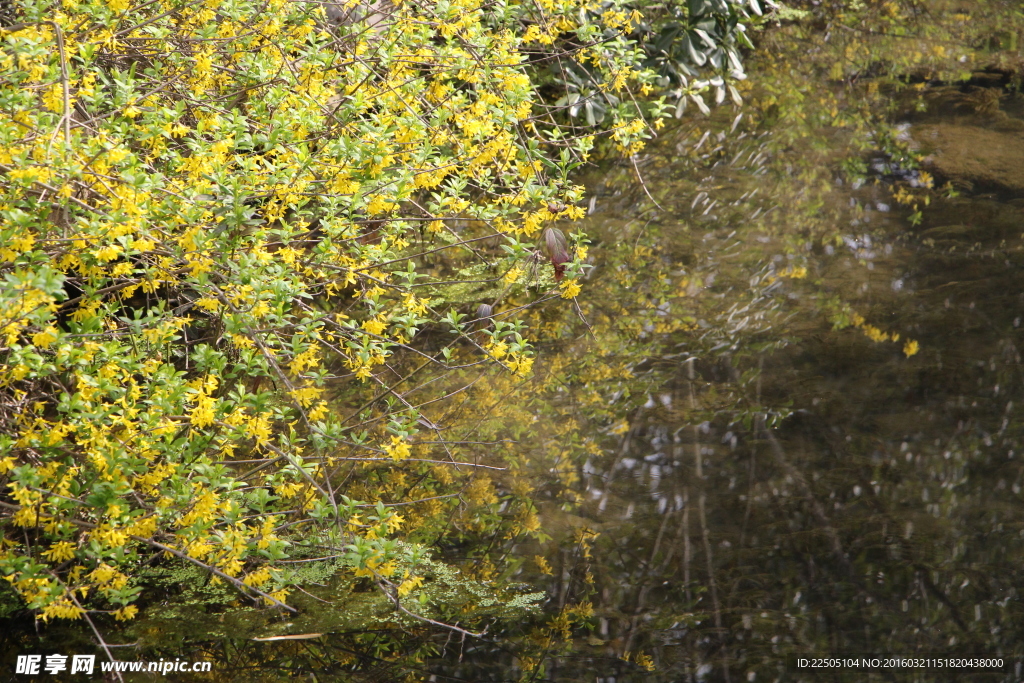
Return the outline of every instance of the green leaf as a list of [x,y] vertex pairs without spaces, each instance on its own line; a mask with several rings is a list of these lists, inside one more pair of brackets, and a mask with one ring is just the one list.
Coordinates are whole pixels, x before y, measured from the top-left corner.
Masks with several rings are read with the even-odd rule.
[[682,38],[684,45],[691,60],[693,62],[698,66],[703,66],[707,61],[707,56],[696,47],[695,40],[688,34]]

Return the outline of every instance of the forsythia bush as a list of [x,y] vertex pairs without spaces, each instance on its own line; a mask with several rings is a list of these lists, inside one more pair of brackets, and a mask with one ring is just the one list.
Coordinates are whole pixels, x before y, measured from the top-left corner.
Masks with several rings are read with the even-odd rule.
[[411,396],[412,359],[440,381],[468,367],[502,365],[504,372],[528,375],[533,357],[513,309],[500,314],[501,293],[484,302],[497,313],[483,326],[445,298],[470,265],[505,289],[534,278],[555,302],[579,292],[580,258],[563,245],[565,278],[556,287],[538,249],[541,233],[555,221],[580,218],[580,190],[566,176],[590,151],[595,127],[579,127],[537,93],[538,74],[560,60],[573,62],[614,105],[603,125],[622,149],[635,152],[650,133],[629,92],[654,82],[624,35],[640,17],[616,1],[550,0],[518,4],[466,0],[334,6],[332,22],[320,4],[282,0],[64,0],[52,4],[25,2],[0,37],[0,576],[43,618],[78,618],[95,610],[131,619],[141,587],[134,579],[143,563],[173,556],[200,566],[264,603],[284,603],[298,578],[278,562],[310,552],[333,553],[398,599],[415,592],[423,579],[396,567],[414,567],[419,547],[393,540],[408,529],[414,509],[379,504],[365,469],[410,472],[438,495],[494,503],[493,486],[449,465],[457,454]]

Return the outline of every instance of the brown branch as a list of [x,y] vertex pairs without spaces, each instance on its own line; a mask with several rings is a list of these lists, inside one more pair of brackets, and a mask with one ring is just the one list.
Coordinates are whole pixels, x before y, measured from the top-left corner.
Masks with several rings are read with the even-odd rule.
[[293,613],[298,613],[298,610],[280,601],[255,587],[246,585],[242,581],[223,572],[184,553],[154,540],[132,535],[131,538],[173,555],[194,564],[199,567],[204,569],[235,586],[244,594],[251,591],[268,601]]
[[[412,612],[403,606],[397,594],[397,587],[391,582],[380,576],[378,585],[384,593],[391,601],[395,608],[416,620],[456,632],[466,636],[478,638],[483,637],[487,632],[486,628],[482,631],[478,633],[469,631],[458,626],[434,620]],[[391,589],[396,589],[393,594]]]

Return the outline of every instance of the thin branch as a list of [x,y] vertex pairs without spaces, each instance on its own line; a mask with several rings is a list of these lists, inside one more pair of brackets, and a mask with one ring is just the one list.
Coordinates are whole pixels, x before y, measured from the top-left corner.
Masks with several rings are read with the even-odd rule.
[[[718,637],[722,640],[723,630],[720,603],[715,575],[710,534],[706,514],[706,491],[703,482],[703,471],[702,464],[703,458],[700,440],[700,428],[695,424],[693,428],[694,436],[694,445],[693,449],[695,466],[695,477],[698,487],[698,516],[701,529],[716,629]],[[688,365],[689,393],[690,407],[693,414],[697,411],[697,405],[694,387],[695,383],[695,357],[690,357]],[[727,650],[722,649],[724,681],[730,683],[729,664]]]
[[235,586],[244,594],[251,591],[273,604],[283,608],[293,613],[298,613],[298,610],[280,601],[268,594],[252,586],[248,586],[240,580],[225,573],[182,552],[153,540],[138,536],[132,535],[131,538],[178,557],[206,570]]
[[403,606],[397,594],[397,589],[393,594],[391,589],[396,589],[395,585],[385,579],[381,578],[378,584],[387,597],[389,598],[396,609],[416,620],[456,632],[466,636],[478,638],[483,637],[487,632],[486,628],[482,631],[477,633],[464,629],[458,626],[434,620],[412,612]]
[[662,211],[666,211],[654,198],[650,193],[642,176],[636,161],[636,155],[631,155],[630,159],[638,180],[644,192],[651,201]]

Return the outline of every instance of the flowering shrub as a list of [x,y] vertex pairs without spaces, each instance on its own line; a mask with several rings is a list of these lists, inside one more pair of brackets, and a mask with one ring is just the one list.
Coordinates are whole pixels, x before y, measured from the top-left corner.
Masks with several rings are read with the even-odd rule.
[[[571,256],[558,287],[534,246],[546,224],[581,218],[581,190],[566,179],[592,148],[596,127],[577,128],[539,98],[531,76],[534,62],[584,61],[595,84],[621,96],[654,80],[623,33],[636,14],[613,1],[547,0],[525,4],[402,0],[366,8],[349,1],[329,24],[321,6],[301,1],[65,0],[49,7],[25,2],[0,37],[0,573],[41,618],[76,618],[98,610],[131,619],[142,587],[132,579],[143,562],[172,556],[203,568],[256,600],[283,605],[299,579],[279,561],[317,551],[334,553],[353,572],[377,582],[397,604],[423,583],[413,570],[421,547],[393,541],[460,514],[468,525],[496,524],[494,515],[473,515],[498,503],[485,467],[456,467],[458,450],[440,424],[469,369],[528,375],[533,357],[515,310],[499,311],[504,294],[515,286],[555,302],[579,293],[580,253]],[[619,96],[603,125],[623,150],[636,151],[651,131],[632,97]],[[494,313],[481,323],[457,309],[485,298]],[[474,291],[465,280],[481,280],[494,288]]]

